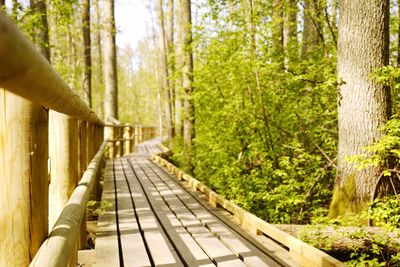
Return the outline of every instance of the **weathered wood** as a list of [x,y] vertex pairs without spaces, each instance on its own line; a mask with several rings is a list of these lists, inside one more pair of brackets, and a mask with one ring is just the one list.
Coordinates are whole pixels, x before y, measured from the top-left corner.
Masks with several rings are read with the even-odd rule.
[[145,247],[135,215],[135,210],[132,204],[130,191],[126,182],[121,161],[117,160],[114,164],[114,170],[116,174],[116,180],[118,203],[118,210],[119,228],[121,235],[121,249],[123,253],[123,258],[125,266],[128,266],[134,262],[137,266],[151,266],[151,264]]
[[[0,89],[0,125],[0,133],[1,137],[0,146],[0,237],[0,266],[27,266],[32,258],[36,253],[48,232],[48,174],[47,170],[48,154],[48,115],[45,109],[9,92]],[[0,33],[0,40],[3,39],[3,33]],[[3,19],[0,17],[0,24]]]
[[104,153],[106,142],[104,142],[94,158],[89,165],[78,185],[72,194],[67,204],[63,210],[48,238],[44,241],[30,266],[45,266],[52,267],[67,266],[70,257],[70,253],[77,240],[77,236],[80,223],[86,211],[86,205],[95,180],[95,178],[100,168]]
[[[80,174],[80,178],[84,174],[87,168],[88,164],[88,141],[90,137],[88,135],[88,125],[89,123],[85,121],[80,121],[79,126],[79,158]],[[78,245],[79,249],[85,249],[86,247],[86,240],[87,236],[86,231],[86,216],[83,216],[79,230],[79,234]]]
[[131,153],[131,141],[130,137],[131,133],[131,126],[127,125],[128,126],[124,127],[124,132],[123,137],[125,141],[124,142],[124,154],[122,155],[126,155],[130,153]]
[[[78,122],[77,120],[62,114],[55,111],[49,111],[49,146],[50,168],[49,202],[49,232],[50,232],[74,190],[79,180],[80,172],[77,159],[78,158]],[[77,245],[71,253],[70,266],[75,266],[77,261]]]
[[106,164],[103,192],[102,195],[102,200],[107,201],[112,205],[106,209],[99,217],[96,238],[96,257],[94,266],[99,267],[119,266],[119,255],[117,230],[116,221],[116,212],[113,175],[113,164],[112,160],[108,160]]
[[3,11],[0,11],[0,85],[7,90],[23,97],[33,102],[44,106],[76,118],[102,124],[102,122],[97,116],[69,87],[52,68],[48,61],[40,54],[27,38],[23,36],[14,24],[10,20]]

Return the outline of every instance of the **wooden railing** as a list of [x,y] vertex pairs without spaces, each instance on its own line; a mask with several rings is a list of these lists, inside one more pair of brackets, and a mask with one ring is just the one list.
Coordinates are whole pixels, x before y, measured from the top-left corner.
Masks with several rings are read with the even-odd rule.
[[[193,191],[198,191],[203,193],[207,198],[210,205],[214,207],[221,207],[233,215],[237,223],[241,225],[244,229],[257,235],[264,235],[287,248],[294,260],[298,262],[301,266],[326,267],[340,267],[345,266],[344,264],[324,252],[317,249],[292,236],[243,209],[231,201],[227,200],[191,176],[187,174],[169,162],[158,155],[154,155],[153,160],[159,164],[166,167],[169,171],[177,176],[179,180],[183,180],[187,182]],[[163,148],[164,151],[169,149]]]
[[86,243],[85,216],[86,205],[90,192],[96,183],[106,145],[103,141],[104,124],[98,117],[69,87],[54,71],[48,62],[20,32],[4,13],[0,12],[0,86],[4,89],[0,89],[0,201],[0,266],[60,266],[75,265],[78,246],[84,247]]
[[156,127],[152,127],[137,125],[133,125],[126,124],[122,125],[105,125],[107,131],[109,136],[108,139],[108,157],[113,158],[118,157],[132,153],[135,145],[141,142],[151,139],[155,137],[157,132]]

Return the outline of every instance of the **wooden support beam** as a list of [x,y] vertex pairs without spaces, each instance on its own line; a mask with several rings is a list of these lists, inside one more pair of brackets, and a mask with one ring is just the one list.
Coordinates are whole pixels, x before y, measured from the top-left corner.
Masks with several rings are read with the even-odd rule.
[[[80,177],[83,177],[82,176],[86,170],[88,165],[88,134],[87,136],[88,128],[88,123],[85,121],[80,121],[79,124],[79,161]],[[79,227],[79,232],[78,245],[79,249],[85,249],[86,247],[86,213],[81,222],[80,229]]]
[[[1,89],[0,94],[0,136],[0,179],[1,183],[0,190],[0,266],[27,266],[47,236],[48,230],[48,111],[42,107]],[[0,39],[4,38],[1,32]]]
[[[81,174],[78,165],[78,121],[75,119],[63,114],[51,110],[49,113],[49,146],[50,168],[49,204],[49,233],[56,222],[64,207],[67,203],[79,180]],[[77,243],[70,257],[70,266],[75,266],[77,262]]]

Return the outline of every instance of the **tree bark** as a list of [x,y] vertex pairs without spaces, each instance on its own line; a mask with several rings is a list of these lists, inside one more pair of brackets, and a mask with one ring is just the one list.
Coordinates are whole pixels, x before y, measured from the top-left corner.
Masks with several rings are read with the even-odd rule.
[[192,81],[193,79],[193,65],[192,42],[191,15],[191,0],[178,0],[178,4],[181,16],[181,25],[182,43],[183,50],[182,65],[182,85],[184,93],[184,117],[183,134],[184,148],[183,152],[185,169],[190,173],[193,169],[191,156],[192,142],[194,135],[194,127],[195,119],[193,99],[192,97],[193,93]]
[[317,2],[319,0],[305,0],[303,8],[304,12],[303,13],[303,34],[302,38],[301,57],[306,60],[312,52],[317,48],[319,39],[318,37],[319,17],[319,12]]
[[33,39],[37,46],[39,51],[44,55],[49,62],[50,62],[50,52],[49,37],[48,30],[47,11],[46,2],[42,0],[30,0],[30,5],[33,11],[33,13],[37,15],[39,20],[40,20],[39,25],[35,27]]
[[390,88],[376,82],[370,78],[371,71],[384,66],[388,64],[389,56],[389,0],[340,0],[339,5],[340,15],[338,49],[338,77],[340,82],[338,100],[338,125],[339,135],[337,172],[332,202],[330,208],[330,217],[352,213],[356,213],[365,209],[370,200],[382,169],[381,167],[372,167],[358,172],[353,164],[346,161],[347,157],[364,153],[363,149],[377,141],[382,134],[378,129],[385,124],[390,115]]
[[286,51],[287,56],[286,61],[286,65],[290,65],[291,62],[297,58],[298,54],[297,49],[298,49],[297,30],[297,15],[298,11],[297,4],[297,0],[287,0],[286,10],[285,14],[284,33],[284,44]]
[[104,0],[103,4],[104,4],[103,12],[104,18],[104,62],[105,84],[105,112],[106,122],[110,117],[118,120],[118,90],[117,85],[116,56],[116,52],[115,35],[116,31],[115,27],[114,4],[114,0]]
[[92,108],[92,84],[91,79],[92,73],[91,50],[90,26],[90,0],[83,0],[82,5],[82,22],[83,44],[84,68],[83,92],[83,100]]
[[166,125],[168,137],[167,137],[169,147],[172,147],[173,132],[172,123],[172,114],[170,90],[171,86],[170,79],[168,55],[168,44],[165,28],[164,17],[163,4],[163,0],[159,0],[157,7],[159,21],[160,35],[159,39],[161,44],[161,50],[162,70],[163,74],[162,77],[163,81],[162,83],[164,94],[165,107]]
[[174,83],[175,69],[174,41],[174,11],[175,7],[174,4],[174,0],[168,0],[167,5],[166,29],[167,51],[168,62],[169,82],[170,102],[171,112],[171,116],[172,136],[175,137],[175,104],[174,106],[176,96]]
[[94,90],[96,90],[98,95],[98,108],[97,112],[99,115],[99,117],[104,117],[104,102],[103,85],[104,87],[103,78],[103,58],[101,42],[101,25],[99,5],[99,0],[94,0],[93,3],[94,10],[93,17],[93,24],[92,31],[93,35],[92,37],[94,50],[91,56],[95,56],[96,66],[96,74],[95,76],[96,86]]
[[274,0],[273,2],[272,17],[273,31],[272,31],[273,53],[275,57],[277,57],[278,61],[282,61],[284,57],[283,52],[284,52],[283,47],[284,43],[283,32],[284,34],[283,8],[283,4],[281,0]]

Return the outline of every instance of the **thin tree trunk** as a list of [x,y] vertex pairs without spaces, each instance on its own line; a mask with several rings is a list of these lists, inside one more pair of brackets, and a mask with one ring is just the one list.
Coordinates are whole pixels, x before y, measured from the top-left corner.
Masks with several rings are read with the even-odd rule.
[[283,34],[284,27],[283,20],[283,5],[281,0],[274,0],[273,2],[272,19],[273,29],[272,34],[273,50],[272,48],[273,54],[277,59],[278,61],[282,61],[284,56],[283,53],[284,52],[283,47],[284,43]]
[[305,59],[313,52],[318,45],[318,34],[317,30],[318,25],[316,20],[317,18],[317,8],[315,0],[305,0],[303,8],[304,12],[303,13],[303,34],[302,38],[301,57]]
[[105,116],[107,121],[110,117],[118,120],[118,95],[117,82],[116,59],[116,53],[115,34],[116,30],[115,27],[114,4],[114,0],[104,0],[103,4],[104,4],[103,12],[104,18],[104,61],[105,83]]
[[398,41],[397,50],[397,67],[400,67],[400,0],[397,1],[398,15],[398,37],[397,35],[398,40],[396,41]]
[[168,0],[167,5],[166,27],[167,55],[168,60],[169,86],[170,97],[171,117],[172,137],[176,136],[175,135],[175,97],[175,90],[174,81],[175,67],[174,44],[174,0]]
[[175,128],[175,132],[177,136],[183,137],[183,126],[182,128],[183,123],[182,108],[183,108],[182,104],[183,100],[182,98],[183,94],[182,83],[183,85],[182,79],[183,57],[183,40],[182,33],[183,27],[181,27],[182,21],[180,8],[178,6],[175,10],[176,24],[177,24],[176,31],[177,41],[175,47],[175,69],[176,73],[175,84],[175,124],[174,122]]
[[83,92],[83,98],[86,103],[92,108],[92,84],[91,79],[92,73],[91,50],[90,26],[90,0],[83,0],[82,5],[82,23],[83,41],[84,69]]
[[338,101],[338,123],[339,137],[337,174],[330,211],[330,216],[334,217],[340,215],[359,212],[366,209],[374,191],[379,176],[382,171],[382,167],[371,167],[358,171],[354,165],[346,160],[347,157],[364,153],[364,148],[372,144],[380,138],[381,133],[378,129],[385,124],[390,115],[390,90],[385,86],[370,79],[371,70],[382,67],[388,64],[389,56],[389,0],[378,1],[374,0],[339,0],[340,14],[338,50],[338,75],[340,83]]
[[178,0],[181,17],[181,26],[183,52],[182,85],[184,92],[184,127],[183,132],[184,150],[183,150],[185,169],[190,172],[193,170],[191,155],[192,143],[194,136],[194,127],[195,119],[193,99],[193,89],[192,85],[193,75],[192,77],[193,69],[192,38],[191,19],[191,0]]
[[298,50],[297,52],[298,47],[297,32],[297,15],[298,11],[297,4],[297,0],[287,0],[286,10],[285,15],[285,20],[284,27],[285,25],[284,36],[284,44],[286,51],[287,56],[286,61],[286,66],[288,66],[296,59],[298,55]]
[[44,55],[46,59],[50,62],[50,50],[49,39],[48,28],[47,13],[46,2],[42,0],[30,0],[30,4],[32,9],[33,9],[33,13],[38,15],[38,19],[40,20],[38,24],[35,28],[34,36],[34,40],[37,46],[39,51]]
[[173,132],[172,125],[172,113],[170,93],[170,86],[168,60],[168,52],[164,20],[163,0],[159,0],[157,5],[159,22],[160,31],[160,35],[159,39],[161,44],[161,58],[162,62],[163,82],[162,81],[163,86],[165,106],[166,125],[168,137],[167,137],[169,147],[172,147]]
[[96,88],[98,95],[98,113],[100,117],[104,117],[104,96],[103,91],[104,87],[103,78],[103,59],[101,41],[101,25],[99,5],[100,0],[94,0],[93,3],[94,10],[93,17],[93,23],[94,27],[92,27],[93,37],[92,35],[94,51],[93,56],[95,56],[96,64],[97,68],[96,69],[96,83],[97,87]]

